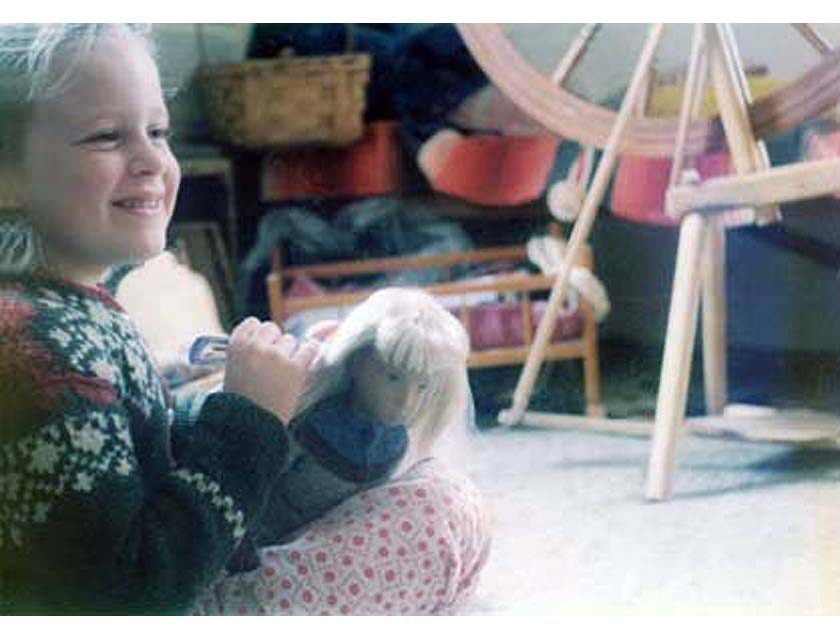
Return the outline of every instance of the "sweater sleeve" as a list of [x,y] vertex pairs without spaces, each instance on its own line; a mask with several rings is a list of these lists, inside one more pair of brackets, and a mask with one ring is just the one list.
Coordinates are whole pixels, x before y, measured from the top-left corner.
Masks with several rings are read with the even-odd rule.
[[218,574],[261,509],[274,479],[288,461],[288,435],[277,418],[241,397],[225,393],[211,394],[199,409],[181,458],[174,464],[169,447],[169,416],[163,403],[140,403],[121,395],[117,377],[106,360],[94,365],[101,375],[72,367],[73,358],[58,366],[41,344],[18,332],[10,337],[0,328],[0,345],[18,344],[15,359],[0,358],[0,417],[5,427],[0,436],[0,612],[145,614],[183,612]]

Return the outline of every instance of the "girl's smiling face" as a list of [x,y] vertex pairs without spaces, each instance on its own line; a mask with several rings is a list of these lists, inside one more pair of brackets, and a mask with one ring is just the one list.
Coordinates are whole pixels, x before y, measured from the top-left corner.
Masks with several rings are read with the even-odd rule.
[[181,173],[168,144],[169,115],[163,100],[157,67],[139,37],[116,28],[101,37],[78,70],[72,85],[58,96],[35,104],[26,150],[32,221],[42,241],[47,270],[82,284],[96,284],[110,266],[131,261],[140,261],[158,254],[164,249],[166,228],[171,217]]

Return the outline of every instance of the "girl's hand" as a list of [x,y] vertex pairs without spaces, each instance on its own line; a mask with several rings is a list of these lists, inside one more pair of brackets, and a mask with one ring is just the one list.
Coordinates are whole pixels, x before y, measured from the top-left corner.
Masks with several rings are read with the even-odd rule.
[[236,326],[231,334],[228,348],[225,372],[224,391],[240,394],[273,413],[287,426],[293,416],[306,381],[309,367],[318,352],[318,342],[307,338],[299,344],[293,336],[286,334],[273,322],[261,322],[251,316]]

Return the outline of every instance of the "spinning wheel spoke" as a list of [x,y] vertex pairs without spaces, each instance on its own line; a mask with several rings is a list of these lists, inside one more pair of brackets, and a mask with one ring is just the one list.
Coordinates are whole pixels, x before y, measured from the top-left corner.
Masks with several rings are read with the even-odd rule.
[[[751,94],[731,25],[708,25],[708,39],[715,42],[717,46],[713,47],[712,70],[718,103],[730,148],[730,153],[736,173],[745,174],[770,168],[769,156],[764,142],[755,138],[748,117],[748,110],[752,102]],[[781,212],[777,206],[766,206],[755,210],[755,218],[762,223],[769,223],[781,219]]]
[[702,24],[697,24],[694,28],[692,43],[684,85],[684,98],[682,102],[676,135],[674,154],[668,183],[670,188],[678,184],[684,167],[686,138],[688,131],[689,121],[697,119],[705,86],[705,80],[707,72],[704,36],[704,29]]
[[818,53],[823,54],[827,53],[833,49],[829,42],[822,37],[813,27],[812,25],[805,23],[792,23],[792,25],[800,34],[804,36],[807,41],[812,44],[812,45]]
[[562,86],[569,74],[584,52],[587,46],[599,29],[600,25],[596,23],[589,23],[582,28],[568,50],[555,69],[551,76],[551,83],[558,87]]

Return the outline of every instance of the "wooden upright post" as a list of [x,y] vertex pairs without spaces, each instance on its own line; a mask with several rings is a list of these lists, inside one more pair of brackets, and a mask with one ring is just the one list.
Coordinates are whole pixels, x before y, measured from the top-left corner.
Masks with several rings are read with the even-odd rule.
[[561,266],[550,294],[546,310],[538,327],[537,332],[513,395],[512,408],[500,412],[498,420],[503,424],[512,425],[520,423],[528,404],[566,289],[571,270],[577,259],[580,248],[587,240],[601,201],[610,179],[619,151],[622,136],[644,88],[644,84],[664,28],[663,24],[654,24],[650,30],[614,126],[606,145],[600,162],[569,239],[565,260]]
[[[674,274],[658,393],[653,437],[648,469],[647,498],[661,499],[667,496],[671,489],[677,437],[684,418],[695,338],[700,290],[700,271],[703,260],[708,222],[697,214],[690,214],[681,220],[676,267]],[[669,186],[688,181],[696,183],[699,179],[696,175],[684,172],[684,157],[685,139],[689,121],[699,114],[705,78],[706,45],[704,25],[698,24],[695,28],[685,83]]]
[[710,415],[719,415],[723,413],[727,400],[727,357],[725,281],[726,273],[726,230],[721,220],[709,217],[707,227],[703,254],[701,303],[702,313],[702,335],[704,386],[706,413]]
[[[706,372],[706,400],[712,412],[721,411],[725,402],[726,366],[725,354],[724,229],[720,220],[697,220],[703,215],[689,212],[682,222],[657,405],[652,447],[648,467],[646,494],[649,499],[662,500],[671,496],[678,430],[684,419],[688,379],[695,336],[700,275],[705,256],[704,291],[704,368]],[[743,73],[731,33],[722,25],[706,25],[704,35],[714,92],[721,116],[733,166],[737,174],[746,174],[770,167],[766,153],[753,134],[747,113],[748,96]],[[759,221],[771,221],[779,216],[778,205],[758,207],[754,217]]]

